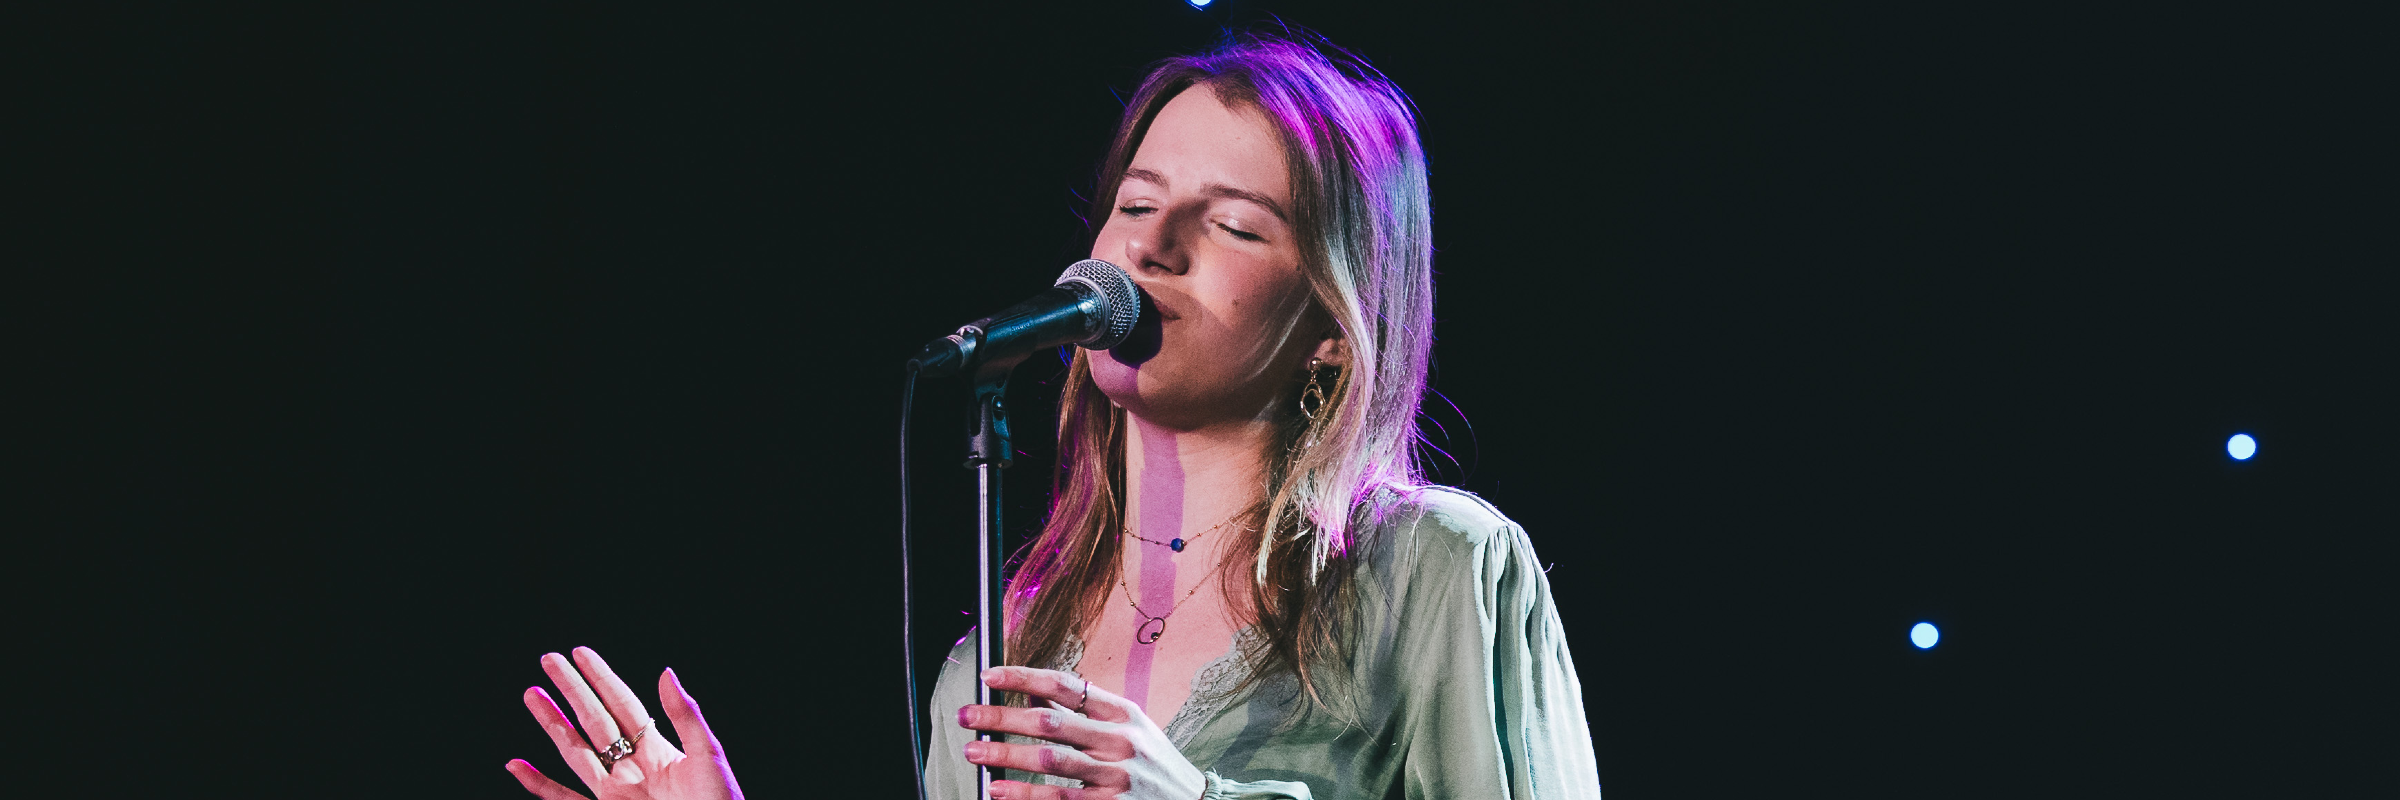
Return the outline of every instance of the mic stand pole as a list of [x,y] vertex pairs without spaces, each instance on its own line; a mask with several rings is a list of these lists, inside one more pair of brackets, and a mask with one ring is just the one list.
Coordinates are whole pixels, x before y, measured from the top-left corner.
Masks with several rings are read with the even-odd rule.
[[[980,676],[1002,662],[1003,564],[1005,553],[1001,544],[1001,470],[1012,465],[1004,398],[1008,375],[1019,359],[1000,364],[983,366],[974,376],[975,431],[970,438],[967,466],[976,471],[979,515],[977,550],[978,578],[975,681],[977,705],[995,705],[992,691]],[[989,800],[994,769],[978,764],[979,798]],[[1002,738],[987,732],[979,732],[977,740],[991,742]]]

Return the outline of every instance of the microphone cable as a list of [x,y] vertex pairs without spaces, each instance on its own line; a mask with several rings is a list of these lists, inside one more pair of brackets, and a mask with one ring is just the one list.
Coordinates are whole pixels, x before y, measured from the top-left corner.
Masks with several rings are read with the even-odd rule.
[[929,800],[925,780],[925,755],[919,721],[913,635],[913,593],[910,574],[911,557],[909,433],[914,391],[918,380],[919,362],[912,360],[907,363],[901,406],[899,461],[901,506],[900,513],[901,576],[903,598],[901,605],[905,679],[908,696],[906,709],[908,723],[913,780],[918,800]]

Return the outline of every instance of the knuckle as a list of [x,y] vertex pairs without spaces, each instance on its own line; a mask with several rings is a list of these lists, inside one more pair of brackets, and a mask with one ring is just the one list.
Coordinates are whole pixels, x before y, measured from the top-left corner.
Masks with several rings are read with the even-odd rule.
[[1063,727],[1062,715],[1057,711],[1050,709],[1035,709],[1035,727],[1042,734],[1046,736],[1058,733]]
[[1039,756],[1039,764],[1041,772],[1057,775],[1063,775],[1063,771],[1075,766],[1076,762],[1071,755],[1071,751],[1061,747],[1048,746],[1040,748]]

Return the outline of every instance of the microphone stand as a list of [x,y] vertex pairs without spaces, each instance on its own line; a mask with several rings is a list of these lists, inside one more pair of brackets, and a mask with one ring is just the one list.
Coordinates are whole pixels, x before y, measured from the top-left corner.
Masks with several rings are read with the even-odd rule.
[[[976,703],[993,706],[993,693],[980,675],[1004,661],[1004,598],[1000,471],[1012,463],[1004,395],[1011,371],[1034,351],[1072,343],[1105,349],[1123,340],[1139,320],[1140,289],[1118,266],[1088,258],[1069,267],[1049,291],[994,315],[961,327],[953,334],[928,344],[911,363],[921,374],[944,375],[963,368],[968,369],[975,417],[965,466],[976,471],[979,514],[977,550]],[[989,800],[993,770],[978,765],[979,797]],[[978,741],[995,742],[1001,737],[979,732]]]
[[[978,577],[975,680],[977,705],[994,705],[992,690],[980,676],[1002,662],[1004,597],[1001,504],[1001,471],[1012,464],[1004,396],[1010,372],[1023,358],[979,365],[973,376],[972,385],[976,424],[969,440],[967,466],[976,472],[979,519],[977,535]],[[994,769],[978,764],[979,798],[989,800]],[[1002,738],[987,732],[978,732],[978,741],[993,742]]]

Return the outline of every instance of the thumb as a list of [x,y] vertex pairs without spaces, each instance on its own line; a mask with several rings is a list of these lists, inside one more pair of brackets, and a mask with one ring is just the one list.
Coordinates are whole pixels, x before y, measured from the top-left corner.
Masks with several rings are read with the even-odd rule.
[[674,727],[678,738],[692,755],[718,760],[723,760],[722,748],[705,721],[696,702],[683,688],[677,675],[670,668],[662,672],[659,690],[663,708]]

